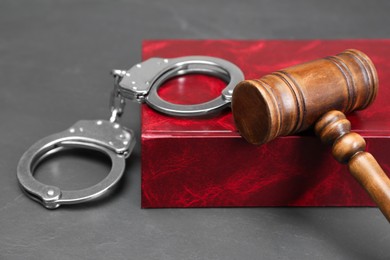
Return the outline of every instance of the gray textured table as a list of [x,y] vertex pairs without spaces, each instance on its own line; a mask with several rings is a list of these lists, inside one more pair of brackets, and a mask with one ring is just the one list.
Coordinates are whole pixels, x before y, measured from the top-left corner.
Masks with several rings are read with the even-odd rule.
[[[0,5],[0,174],[0,259],[390,259],[390,228],[385,219],[376,208],[226,208],[204,209],[140,209],[140,142],[129,160],[125,176],[120,186],[111,196],[97,202],[49,211],[27,198],[19,189],[16,179],[16,166],[20,156],[35,141],[45,136],[65,129],[79,119],[108,118],[108,95],[113,84],[108,72],[113,68],[126,68],[141,60],[141,40],[164,38],[216,38],[249,39],[280,38],[287,39],[316,38],[390,38],[390,1],[267,1],[182,1],[41,1],[1,0]],[[63,153],[38,168],[37,178],[48,183],[62,183],[62,188],[81,188],[97,182],[107,174],[109,165],[104,159],[85,152]],[[139,138],[139,105],[128,103],[124,124],[134,130]]]

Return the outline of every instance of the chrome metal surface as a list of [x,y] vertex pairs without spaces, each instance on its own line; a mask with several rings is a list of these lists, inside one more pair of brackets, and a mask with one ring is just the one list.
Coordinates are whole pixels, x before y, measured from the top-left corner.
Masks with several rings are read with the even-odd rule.
[[[121,73],[123,76],[119,83],[119,91],[121,96],[140,102],[145,102],[150,106],[156,110],[169,115],[180,116],[200,116],[210,114],[229,106],[234,87],[245,78],[241,70],[237,66],[230,62],[219,58],[204,56],[187,56],[173,59],[152,58],[145,61],[134,66],[125,73]],[[172,103],[162,99],[158,94],[158,88],[168,80],[174,77],[193,73],[206,74],[220,78],[226,82],[227,86],[222,92],[220,96],[207,102],[193,105],[181,105]]]
[[[92,121],[80,121],[67,130],[44,138],[36,143],[25,152],[18,164],[17,175],[19,182],[23,189],[32,199],[36,200],[48,208],[56,208],[63,204],[74,204],[94,199],[105,193],[119,181],[125,168],[125,159],[131,152],[134,146],[134,137],[131,131],[125,130],[116,122],[123,112],[126,98],[140,102],[145,102],[153,108],[168,115],[183,116],[195,116],[209,114],[229,106],[234,87],[245,78],[237,66],[223,59],[203,56],[190,56],[172,59],[153,58],[134,66],[129,71],[113,70],[114,86],[110,99],[111,116],[109,121],[100,120]],[[67,147],[74,147],[98,150],[111,158],[112,168],[108,176],[99,183],[91,187],[76,191],[66,191],[51,185],[46,185],[36,180],[33,174],[36,167],[44,158]],[[219,97],[204,103],[192,105],[179,105],[168,102],[160,98],[157,92],[159,87],[172,77],[196,73],[211,75],[220,78],[228,84]]]
[[[47,137],[42,139],[29,148],[24,154],[20,160],[17,169],[17,177],[22,188],[31,198],[41,203],[47,208],[56,208],[62,204],[76,204],[94,199],[104,194],[118,182],[123,174],[125,167],[125,159],[130,155],[135,143],[133,132],[124,129],[118,124],[103,120],[88,121],[84,120],[78,122],[67,130]],[[43,184],[35,179],[33,173],[39,162],[49,155],[68,147],[73,148],[81,148],[97,150],[105,154],[111,159],[112,167],[108,175],[99,183],[91,187],[82,190],[72,191],[62,190],[55,186]]]
[[118,70],[112,70],[111,74],[113,75],[114,79],[114,87],[111,93],[110,100],[110,109],[112,114],[111,115],[110,122],[116,122],[121,115],[122,115],[126,102],[125,103],[125,98],[120,94],[119,89],[119,82],[126,73],[126,71]]

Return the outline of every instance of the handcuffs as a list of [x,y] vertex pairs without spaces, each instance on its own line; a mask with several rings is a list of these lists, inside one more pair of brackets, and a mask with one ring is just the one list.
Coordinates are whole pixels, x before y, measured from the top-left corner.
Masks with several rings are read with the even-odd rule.
[[[148,104],[152,108],[164,114],[175,116],[190,117],[207,115],[221,110],[230,106],[231,99],[234,87],[245,78],[243,73],[237,66],[230,62],[219,58],[204,56],[188,56],[172,59],[152,58],[134,66],[127,71],[117,70],[112,71],[114,78],[114,89],[110,97],[111,111],[111,120],[83,120],[78,122],[65,131],[51,135],[40,140],[30,147],[22,156],[17,167],[17,177],[21,187],[29,197],[37,201],[47,208],[52,209],[56,208],[63,204],[74,204],[89,201],[99,197],[116,185],[122,176],[125,169],[125,160],[131,153],[135,144],[134,133],[122,126],[117,122],[123,111],[126,99]],[[62,190],[56,186],[43,184],[34,178],[34,171],[40,162],[48,156],[66,148],[82,148],[96,150],[105,154],[111,159],[112,167],[108,175],[96,185],[80,190]],[[205,74],[217,77],[225,81],[227,85],[219,97],[207,102],[193,105],[182,105],[171,103],[162,99],[158,94],[157,89],[171,78],[193,73]]]

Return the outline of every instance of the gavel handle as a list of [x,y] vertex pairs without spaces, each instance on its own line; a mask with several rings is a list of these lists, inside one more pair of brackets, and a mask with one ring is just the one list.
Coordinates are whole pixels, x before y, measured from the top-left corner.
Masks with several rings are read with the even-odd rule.
[[350,131],[351,127],[350,123],[342,112],[338,111],[330,111],[322,116],[315,125],[315,131],[324,143],[332,145],[332,153],[336,160],[342,163],[347,163],[351,174],[369,194],[378,206],[386,218],[390,223],[390,180],[373,156],[369,153],[364,151],[366,147],[365,140],[358,134]]

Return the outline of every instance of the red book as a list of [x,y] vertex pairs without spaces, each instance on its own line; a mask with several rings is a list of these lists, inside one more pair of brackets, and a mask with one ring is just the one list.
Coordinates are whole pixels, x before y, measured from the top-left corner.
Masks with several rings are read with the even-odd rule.
[[[325,147],[311,131],[295,136],[280,137],[270,143],[260,146],[251,145],[241,138],[235,127],[231,112],[227,110],[218,115],[207,118],[181,118],[164,115],[143,104],[142,109],[142,207],[230,207],[253,206],[371,206],[375,204],[349,173],[346,165],[341,165],[332,158],[329,146]],[[359,49],[370,57],[378,70],[379,84],[378,96],[373,104],[365,110],[347,115],[352,125],[352,131],[358,132],[366,139],[368,152],[373,154],[386,173],[390,173],[390,120],[388,116],[390,109],[390,40],[259,40],[255,41],[221,40],[150,40],[143,43],[143,60],[153,57],[173,58],[183,56],[204,55],[222,58],[234,63],[244,72],[246,79],[259,78],[271,72],[304,62],[336,54],[346,49]],[[219,96],[225,85],[221,80],[202,75],[189,75],[171,80],[159,89],[160,96],[170,102],[181,104],[190,104],[204,102]]]

